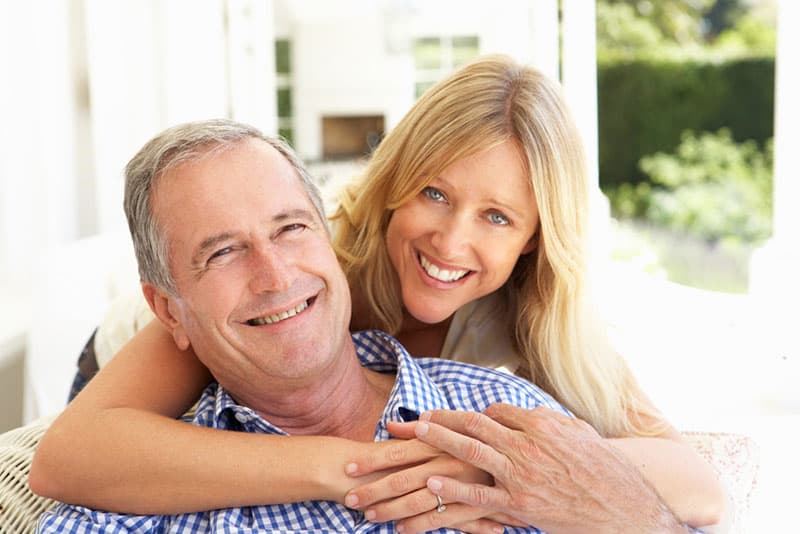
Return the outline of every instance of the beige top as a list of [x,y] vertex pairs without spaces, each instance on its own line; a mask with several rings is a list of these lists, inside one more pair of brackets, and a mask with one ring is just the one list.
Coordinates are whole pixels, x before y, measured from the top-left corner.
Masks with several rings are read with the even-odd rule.
[[110,304],[109,309],[98,327],[94,343],[95,353],[99,368],[103,367],[135,333],[145,326],[155,317],[141,291],[118,297]]
[[497,291],[463,306],[455,313],[444,342],[441,357],[453,360],[496,369],[513,374],[519,367],[521,358],[515,349],[509,334],[509,318],[502,299]]

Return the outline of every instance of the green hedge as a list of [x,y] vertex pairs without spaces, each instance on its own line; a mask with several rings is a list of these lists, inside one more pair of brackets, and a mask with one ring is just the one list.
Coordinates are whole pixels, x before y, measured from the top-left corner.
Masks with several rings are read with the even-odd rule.
[[660,152],[672,152],[680,142],[682,131],[715,131],[723,127],[728,128],[737,142],[751,139],[761,143],[773,136],[774,80],[774,58],[749,58],[716,63],[696,61],[642,60],[598,64],[599,158],[601,188],[613,188],[621,183],[636,183],[646,178],[638,167],[641,157]]

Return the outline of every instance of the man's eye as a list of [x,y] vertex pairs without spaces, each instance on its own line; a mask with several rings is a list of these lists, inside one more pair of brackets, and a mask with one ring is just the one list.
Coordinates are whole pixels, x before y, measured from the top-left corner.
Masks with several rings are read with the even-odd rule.
[[434,201],[438,202],[442,202],[446,201],[446,197],[443,192],[433,187],[428,186],[423,189],[422,192],[425,196]]
[[209,257],[209,261],[219,258],[228,254],[233,251],[233,247],[225,247],[216,251]]
[[281,232],[289,232],[298,231],[302,230],[306,228],[306,225],[299,223],[293,223],[285,226],[281,228]]
[[499,213],[490,213],[488,218],[492,224],[499,225],[506,225],[510,224],[509,219],[503,215]]

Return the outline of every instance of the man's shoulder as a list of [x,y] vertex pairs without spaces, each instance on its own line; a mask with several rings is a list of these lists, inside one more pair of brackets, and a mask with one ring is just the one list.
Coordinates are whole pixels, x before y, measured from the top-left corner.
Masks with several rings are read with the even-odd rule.
[[426,377],[444,392],[456,409],[481,409],[474,405],[482,403],[487,405],[494,402],[504,402],[522,407],[531,408],[543,406],[566,413],[570,413],[547,393],[531,382],[503,371],[441,358],[411,357],[400,343],[390,335],[376,330],[353,333],[353,338],[357,353],[363,365],[375,370],[382,366],[388,370],[396,369],[399,361],[404,360],[407,365],[419,368]]

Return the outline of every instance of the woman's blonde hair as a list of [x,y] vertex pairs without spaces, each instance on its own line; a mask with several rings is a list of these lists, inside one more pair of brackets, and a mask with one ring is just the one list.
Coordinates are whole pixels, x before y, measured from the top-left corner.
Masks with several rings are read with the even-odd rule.
[[607,436],[655,433],[631,413],[651,414],[640,400],[625,362],[608,346],[588,311],[586,280],[586,244],[589,204],[589,189],[580,137],[557,86],[536,70],[517,64],[505,56],[487,56],[470,63],[427,91],[374,151],[363,178],[345,189],[334,217],[335,246],[349,282],[373,314],[368,326],[396,334],[402,324],[403,306],[398,279],[386,247],[386,232],[393,210],[416,196],[432,179],[451,163],[510,140],[517,146],[528,169],[540,217],[536,250],[521,257],[502,289],[512,322],[510,334],[523,361],[520,372]]

